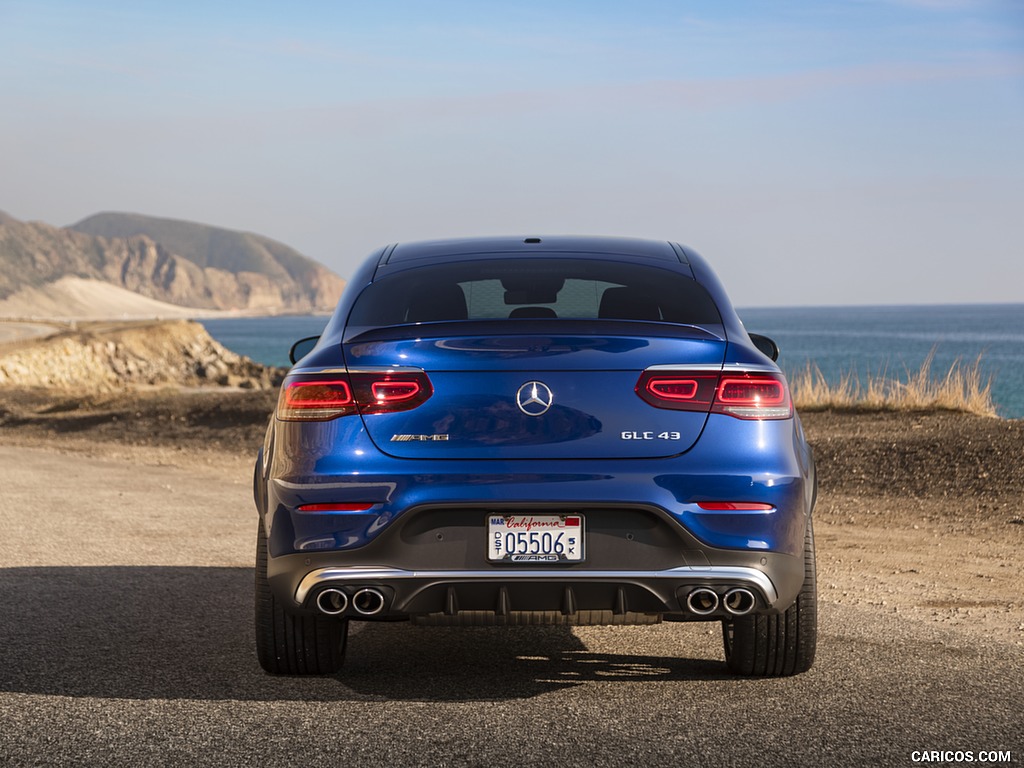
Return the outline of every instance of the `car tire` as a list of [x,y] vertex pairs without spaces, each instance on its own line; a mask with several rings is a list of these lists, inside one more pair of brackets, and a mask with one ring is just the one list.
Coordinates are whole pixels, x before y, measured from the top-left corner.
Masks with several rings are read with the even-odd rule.
[[806,672],[812,665],[815,657],[817,632],[817,605],[815,551],[812,525],[809,520],[805,536],[805,578],[801,590],[793,604],[784,613],[773,615],[750,615],[722,622],[726,662],[730,672],[738,675],[770,677],[787,676]]
[[337,672],[342,666],[348,632],[348,619],[334,619],[313,615],[291,614],[283,609],[271,591],[267,577],[267,543],[262,521],[258,527],[255,578],[255,625],[257,654],[261,667],[270,674],[287,675],[317,675]]

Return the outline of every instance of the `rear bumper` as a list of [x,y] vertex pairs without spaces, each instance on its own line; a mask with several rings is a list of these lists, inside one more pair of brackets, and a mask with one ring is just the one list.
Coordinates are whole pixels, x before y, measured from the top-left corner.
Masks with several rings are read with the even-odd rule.
[[[491,613],[496,617],[508,617],[517,614],[554,614],[571,619],[581,614],[602,614],[613,618],[601,623],[615,623],[615,617],[652,615],[701,620],[725,618],[736,614],[724,597],[739,590],[750,596],[751,602],[740,610],[768,612],[778,611],[779,595],[772,580],[761,570],[742,567],[700,568],[685,566],[659,571],[578,571],[497,569],[490,571],[408,571],[391,567],[353,567],[317,568],[299,581],[294,597],[295,604],[312,610],[323,590],[340,590],[345,596],[343,614],[355,619],[443,616],[452,618],[467,614]],[[370,617],[358,608],[357,593],[372,589],[381,596],[379,612]],[[697,611],[689,597],[696,590],[709,590],[719,597]]]
[[[752,423],[712,413],[699,443],[684,454],[657,459],[466,460],[398,459],[381,454],[356,418],[322,422],[274,422],[267,448],[267,462],[259,467],[257,502],[261,514],[271,518],[267,525],[272,555],[323,549],[353,550],[367,546],[412,510],[425,505],[486,505],[502,503],[558,507],[574,504],[652,505],[666,511],[704,542],[718,548],[753,549],[800,554],[813,494],[813,464],[796,419]],[[701,511],[698,501],[756,501],[770,504],[777,510],[771,514],[726,514]],[[371,506],[359,515],[309,515],[297,511],[301,505],[339,503],[365,503]]]
[[[624,534],[615,541],[606,525],[601,527],[593,514],[591,555],[588,562],[555,566],[491,564],[484,561],[484,534],[468,531],[469,547],[447,528],[432,528],[433,547],[417,547],[414,525],[360,552],[296,554],[268,558],[268,577],[274,593],[294,611],[315,612],[325,590],[341,591],[344,608],[335,615],[358,619],[390,620],[487,612],[499,617],[520,613],[552,613],[571,618],[583,613],[602,612],[612,617],[656,615],[682,620],[730,619],[726,595],[742,589],[752,597],[748,610],[764,614],[781,612],[791,605],[801,588],[804,576],[804,558],[780,553],[715,550],[700,545],[682,529],[653,527],[628,542]],[[357,608],[356,594],[368,589],[380,594],[380,610],[368,615]],[[715,596],[710,610],[694,611],[690,600],[695,590],[710,590]],[[677,539],[673,546],[662,546],[660,531]],[[638,518],[653,515],[647,510],[630,510]],[[456,550],[464,553],[460,562],[450,557]],[[621,513],[607,515],[609,520],[621,519]],[[406,561],[403,566],[380,564]],[[407,563],[418,559],[422,567]],[[444,538],[454,539],[445,546]]]
[[[699,616],[687,608],[687,597],[696,589],[709,588],[721,599],[731,589],[750,590],[758,613],[782,612],[796,599],[804,579],[803,540],[813,501],[813,462],[802,451],[794,420],[759,423],[763,446],[740,442],[749,426],[725,416],[708,425],[718,427],[716,440],[707,435],[686,455],[662,459],[619,461],[406,461],[380,456],[361,430],[332,422],[343,434],[333,434],[319,452],[316,438],[300,444],[292,427],[278,433],[271,459],[258,474],[256,499],[269,541],[268,576],[276,597],[295,611],[314,611],[319,593],[336,588],[347,608],[339,614],[356,618],[394,619],[473,612],[555,612],[567,617],[583,611],[663,615],[680,619],[729,617],[723,606]],[[487,560],[486,519],[491,512],[512,510],[542,514],[573,512],[586,518],[586,560],[577,564],[496,564]],[[717,499],[767,502],[771,512],[705,512],[696,502]],[[300,505],[364,501],[373,507],[355,514],[310,514],[299,511]],[[362,588],[381,592],[384,608],[370,617],[353,612],[352,601]]]

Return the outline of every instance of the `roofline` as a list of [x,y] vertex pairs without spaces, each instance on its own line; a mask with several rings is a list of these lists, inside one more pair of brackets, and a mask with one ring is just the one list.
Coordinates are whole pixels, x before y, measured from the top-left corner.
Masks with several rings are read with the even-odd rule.
[[642,258],[679,264],[688,264],[685,250],[675,243],[661,240],[606,236],[527,235],[519,236],[463,238],[427,240],[393,244],[384,249],[377,266],[398,266],[429,259],[433,263],[439,260],[458,260],[464,257],[477,257],[491,255],[526,257],[546,255],[570,255],[576,253],[589,256]]

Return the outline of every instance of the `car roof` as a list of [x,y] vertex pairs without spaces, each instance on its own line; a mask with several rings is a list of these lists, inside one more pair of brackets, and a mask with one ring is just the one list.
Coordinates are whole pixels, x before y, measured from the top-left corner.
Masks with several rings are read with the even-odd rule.
[[641,258],[686,264],[687,260],[682,248],[671,242],[636,238],[559,235],[561,236],[518,236],[446,239],[395,244],[384,251],[379,265],[405,265],[409,262],[427,260],[433,262],[462,259],[468,256],[489,255],[500,255],[504,257],[583,254],[612,257]]

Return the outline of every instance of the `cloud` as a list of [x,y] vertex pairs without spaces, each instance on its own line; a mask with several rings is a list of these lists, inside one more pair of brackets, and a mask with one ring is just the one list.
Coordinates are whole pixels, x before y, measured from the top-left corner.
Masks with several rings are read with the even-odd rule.
[[737,105],[791,102],[821,93],[853,88],[897,86],[928,82],[949,82],[975,79],[1024,78],[1024,58],[1005,55],[970,57],[939,64],[897,63],[751,77],[662,79],[623,83],[516,90],[447,96],[424,96],[339,103],[299,110],[309,118],[320,122],[325,129],[368,128],[379,130],[411,120],[473,121],[511,114],[544,116],[553,112],[618,109],[625,107],[652,109],[685,107],[689,109],[711,111]]

